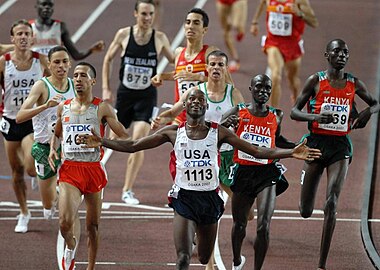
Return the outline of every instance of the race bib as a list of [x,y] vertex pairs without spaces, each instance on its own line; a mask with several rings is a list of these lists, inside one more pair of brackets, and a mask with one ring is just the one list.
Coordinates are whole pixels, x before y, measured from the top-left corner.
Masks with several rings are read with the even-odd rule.
[[12,93],[12,96],[10,102],[10,109],[13,111],[18,111],[20,110],[23,103],[25,101],[29,94],[30,89],[14,89]]
[[268,28],[270,33],[274,35],[283,36],[291,36],[292,34],[292,19],[293,15],[291,14],[285,14],[273,12],[269,12],[268,21]]
[[[193,189],[196,188],[206,187],[210,186],[212,182],[217,176],[214,175],[214,170],[211,168],[194,167],[188,169],[184,171],[183,176],[185,181],[183,182],[186,182],[188,187]],[[199,162],[203,162],[204,161],[199,161]]]
[[10,133],[9,132],[10,127],[10,123],[4,118],[1,118],[0,121],[0,131],[6,134]]
[[153,73],[153,69],[149,67],[134,66],[127,63],[124,67],[123,85],[128,88],[136,90],[144,90],[150,86],[151,84],[151,78]]
[[64,126],[63,131],[63,148],[65,153],[73,153],[94,152],[96,148],[81,148],[86,144],[79,144],[77,143],[77,139],[79,135],[87,134],[91,135],[91,128],[93,128],[93,125],[89,124],[68,124]]
[[45,175],[45,169],[44,171],[45,167],[44,164],[40,163],[39,164],[36,160],[35,162],[35,167],[37,174],[42,176]]
[[[240,136],[241,139],[251,144],[259,147],[263,147],[270,148],[272,143],[272,138],[270,137],[259,134],[252,133],[246,132],[242,132]],[[246,160],[259,163],[262,164],[268,164],[268,159],[260,159],[256,158],[253,156],[239,150],[238,155],[239,159]]]
[[332,113],[334,119],[332,123],[324,124],[319,123],[319,128],[323,129],[328,130],[343,132],[347,132],[348,128],[350,108],[350,105],[340,105],[328,103],[323,103],[321,107],[321,110],[320,114],[325,113]]
[[[180,98],[184,92],[189,89],[196,86],[202,82],[196,81],[192,81],[180,80],[181,79],[177,80],[177,84]],[[198,73],[204,76],[205,74],[206,73],[202,71]]]

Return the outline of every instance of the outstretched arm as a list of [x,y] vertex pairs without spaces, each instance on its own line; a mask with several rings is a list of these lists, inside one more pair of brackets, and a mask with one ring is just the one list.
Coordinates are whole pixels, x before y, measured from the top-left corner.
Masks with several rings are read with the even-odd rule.
[[136,140],[126,139],[128,140],[117,140],[101,138],[93,129],[92,131],[92,135],[86,135],[86,134],[78,136],[77,142],[80,144],[85,144],[87,148],[90,148],[102,146],[118,151],[132,153],[147,149],[155,148],[167,142],[172,142],[174,145],[176,134],[177,126],[167,126],[153,134]]
[[257,158],[274,159],[279,159],[288,158],[292,157],[297,159],[311,161],[321,156],[320,150],[308,148],[305,144],[306,144],[306,139],[299,145],[292,149],[267,148],[263,147],[258,147],[251,144],[240,139],[233,133],[226,128],[220,125],[219,130],[219,143],[228,143],[236,148],[253,156]]

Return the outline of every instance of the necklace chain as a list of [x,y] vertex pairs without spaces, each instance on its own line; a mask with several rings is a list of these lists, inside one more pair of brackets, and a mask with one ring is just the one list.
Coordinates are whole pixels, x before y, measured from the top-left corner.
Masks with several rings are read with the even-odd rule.
[[189,122],[186,122],[186,125],[191,128],[194,128],[199,126],[199,123],[195,124],[197,125],[191,125],[187,123]]

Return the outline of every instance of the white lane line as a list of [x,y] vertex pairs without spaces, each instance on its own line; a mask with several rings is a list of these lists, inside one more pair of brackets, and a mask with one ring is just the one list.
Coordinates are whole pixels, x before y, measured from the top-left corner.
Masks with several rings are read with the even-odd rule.
[[112,2],[114,0],[103,0],[103,1],[94,11],[82,25],[76,32],[72,37],[72,40],[75,44],[82,36],[91,26],[104,11]]
[[15,3],[18,1],[16,0],[8,0],[0,6],[0,15],[1,15]]

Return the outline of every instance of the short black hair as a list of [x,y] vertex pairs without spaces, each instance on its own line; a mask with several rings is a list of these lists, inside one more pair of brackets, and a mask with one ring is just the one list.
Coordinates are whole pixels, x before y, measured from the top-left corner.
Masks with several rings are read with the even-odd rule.
[[50,61],[52,56],[55,52],[64,51],[69,55],[70,55],[66,47],[62,46],[56,46],[52,48],[51,48],[48,53],[48,60]]
[[271,79],[268,75],[264,74],[259,74],[251,78],[251,86],[254,86],[256,81],[260,78],[261,78],[265,81],[267,81],[271,82],[272,85],[272,81]]
[[90,71],[90,75],[94,78],[96,78],[96,70],[94,66],[87,62],[83,61],[81,62],[80,62],[75,66],[85,66],[89,67]]
[[155,0],[137,0],[135,4],[135,11],[138,11],[138,6],[142,3],[150,4],[154,6],[155,7],[156,5],[154,1]]
[[343,40],[339,38],[337,38],[332,40],[331,40],[327,43],[326,48],[326,52],[330,51],[331,49],[332,43],[336,42],[347,45],[347,43]]
[[12,24],[10,31],[11,36],[15,36],[14,35],[13,31],[16,26],[20,25],[24,25],[28,26],[31,30],[32,33],[33,31],[31,24],[25,19],[20,19],[16,21]]
[[227,54],[226,54],[223,52],[219,50],[215,50],[211,52],[207,55],[206,60],[207,65],[209,62],[209,57],[212,56],[221,57],[225,57],[226,61],[226,64],[228,64],[228,58]]
[[202,17],[203,23],[203,27],[208,27],[209,23],[209,19],[208,15],[203,9],[197,8],[192,8],[187,14],[187,15],[191,13],[193,13],[200,14]]

